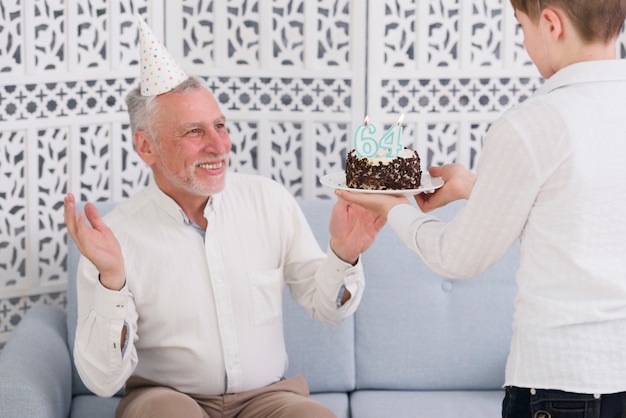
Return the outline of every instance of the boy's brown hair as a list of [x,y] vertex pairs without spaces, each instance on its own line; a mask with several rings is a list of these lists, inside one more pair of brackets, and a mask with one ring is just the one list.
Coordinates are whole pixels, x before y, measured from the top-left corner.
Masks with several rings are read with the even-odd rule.
[[514,9],[524,13],[535,23],[539,20],[540,11],[548,7],[555,7],[565,12],[584,41],[591,42],[608,42],[618,35],[626,19],[626,0],[510,0]]

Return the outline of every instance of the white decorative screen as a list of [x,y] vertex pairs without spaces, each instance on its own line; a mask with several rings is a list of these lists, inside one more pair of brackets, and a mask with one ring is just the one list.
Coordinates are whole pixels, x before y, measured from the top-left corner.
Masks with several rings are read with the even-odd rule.
[[[282,183],[299,199],[327,199],[333,192],[318,183],[321,175],[343,169],[345,154],[352,146],[352,132],[367,113],[378,124],[388,126],[406,113],[403,143],[420,151],[425,167],[455,161],[474,167],[485,131],[501,112],[529,96],[542,83],[523,49],[522,37],[507,0],[199,0],[163,1],[159,0],[11,0],[0,5],[0,346],[34,303],[43,302],[64,307],[67,272],[66,233],[63,222],[62,199],[71,190],[82,200],[121,200],[147,185],[151,173],[133,151],[124,100],[127,92],[139,82],[136,13],[141,15],[185,70],[206,79],[226,115],[233,143],[230,169],[271,177]],[[619,44],[619,56],[626,56],[624,40]]]

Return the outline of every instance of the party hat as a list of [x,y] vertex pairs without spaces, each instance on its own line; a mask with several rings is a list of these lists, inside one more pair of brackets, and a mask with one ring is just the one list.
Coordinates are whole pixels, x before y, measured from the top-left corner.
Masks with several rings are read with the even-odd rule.
[[165,48],[154,35],[144,20],[137,14],[139,22],[140,50],[141,54],[141,94],[144,96],[153,96],[170,91],[182,82],[186,80],[188,76],[174,60]]

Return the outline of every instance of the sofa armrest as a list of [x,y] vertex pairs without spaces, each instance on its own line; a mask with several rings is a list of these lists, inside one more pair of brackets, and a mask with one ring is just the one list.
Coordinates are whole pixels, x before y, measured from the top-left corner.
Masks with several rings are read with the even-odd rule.
[[66,339],[66,315],[60,308],[47,305],[35,305],[23,318],[0,353],[0,409],[3,418],[23,417],[43,418],[52,417],[68,417],[72,396],[71,379],[71,362]]

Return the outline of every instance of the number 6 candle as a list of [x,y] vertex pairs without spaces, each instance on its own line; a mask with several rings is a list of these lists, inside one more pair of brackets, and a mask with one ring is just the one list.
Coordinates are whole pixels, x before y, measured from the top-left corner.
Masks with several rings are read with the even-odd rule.
[[354,148],[359,157],[372,158],[377,154],[379,146],[377,141],[372,136],[376,131],[376,127],[374,124],[370,124],[368,116],[366,114],[363,124],[359,125],[356,130],[354,136]]

